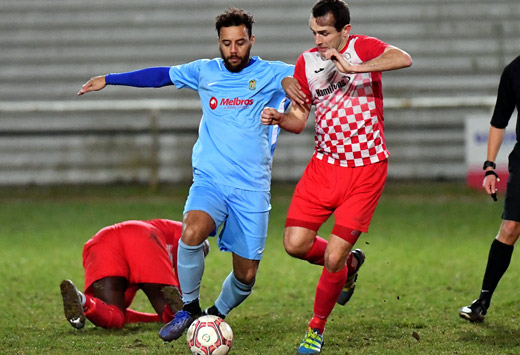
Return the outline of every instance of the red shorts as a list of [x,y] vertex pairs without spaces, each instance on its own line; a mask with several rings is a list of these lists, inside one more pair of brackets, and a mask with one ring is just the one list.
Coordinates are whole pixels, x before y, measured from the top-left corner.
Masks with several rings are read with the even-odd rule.
[[164,234],[158,229],[150,224],[139,221],[128,221],[107,227],[101,230],[93,237],[85,243],[83,251],[83,264],[85,271],[85,293],[92,294],[91,286],[93,282],[106,277],[115,276],[126,278],[129,282],[128,288],[140,283],[154,283],[178,286],[178,280],[174,273],[172,262],[169,257],[166,247],[166,240]]
[[370,222],[386,182],[387,170],[387,160],[366,166],[350,168],[330,164],[313,156],[296,187],[288,212],[286,227],[293,226],[303,227],[317,232],[323,223],[334,213],[335,223],[332,233],[348,241],[349,237],[344,234],[354,231],[368,232]]

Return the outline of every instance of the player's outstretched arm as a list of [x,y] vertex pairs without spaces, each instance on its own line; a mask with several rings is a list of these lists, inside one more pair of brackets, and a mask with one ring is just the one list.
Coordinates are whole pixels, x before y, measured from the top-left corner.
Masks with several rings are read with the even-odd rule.
[[105,75],[100,75],[102,76],[97,76],[92,78],[83,85],[77,94],[78,95],[80,96],[88,92],[94,91],[98,91],[104,88],[106,85]]
[[154,88],[170,85],[174,85],[170,78],[169,73],[170,67],[152,67],[134,71],[121,73],[115,73],[91,78],[81,89],[78,93],[78,95],[82,95],[87,92],[101,90],[107,85],[119,85],[137,87],[156,87]]

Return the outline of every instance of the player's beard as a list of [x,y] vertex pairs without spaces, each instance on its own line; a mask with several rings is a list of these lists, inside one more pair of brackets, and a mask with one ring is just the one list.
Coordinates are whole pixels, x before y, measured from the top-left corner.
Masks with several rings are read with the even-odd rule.
[[[239,72],[243,69],[249,64],[251,47],[250,46],[244,56],[239,56],[235,55],[226,57],[225,56],[222,50],[222,49],[219,48],[220,52],[226,68],[231,72]],[[231,63],[229,60],[233,58],[237,58],[241,60],[240,61],[236,63]]]

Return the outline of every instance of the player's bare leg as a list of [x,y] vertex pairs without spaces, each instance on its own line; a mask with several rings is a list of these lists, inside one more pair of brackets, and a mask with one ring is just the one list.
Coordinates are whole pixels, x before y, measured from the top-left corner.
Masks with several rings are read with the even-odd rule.
[[114,305],[118,308],[123,312],[125,311],[126,307],[125,296],[125,292],[127,288],[129,282],[123,277],[106,277],[99,280],[95,281],[92,285],[94,297],[99,299],[108,304]]
[[304,259],[313,246],[316,236],[316,232],[312,230],[306,228],[300,227],[293,226],[289,227],[286,227],[284,231],[283,242],[284,240],[284,246],[287,253],[292,256],[300,259]]
[[233,253],[233,271],[231,272],[223,283],[222,290],[214,305],[206,309],[203,314],[215,315],[224,319],[229,313],[233,309],[239,305],[251,294],[255,281],[258,268],[260,261],[256,260],[247,259]]
[[92,284],[93,296],[85,295],[85,301],[83,308],[85,315],[91,322],[97,326],[109,329],[119,329],[123,327],[125,323],[125,311],[126,307],[125,292],[127,288],[128,282],[124,277],[107,277],[96,281]]
[[138,285],[143,291],[146,295],[152,305],[154,309],[161,319],[164,319],[163,314],[165,311],[167,305],[171,312],[169,321],[178,310],[182,309],[183,304],[180,292],[178,288],[172,285],[166,285],[151,283],[143,283]]

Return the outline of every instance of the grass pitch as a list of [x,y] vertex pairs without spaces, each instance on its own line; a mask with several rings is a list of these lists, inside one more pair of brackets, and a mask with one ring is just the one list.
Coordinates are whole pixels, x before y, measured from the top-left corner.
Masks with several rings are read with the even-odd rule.
[[[370,232],[362,236],[356,246],[363,249],[367,257],[359,277],[355,294],[347,306],[335,308],[326,327],[323,354],[520,354],[519,261],[516,254],[496,293],[484,324],[470,324],[457,317],[458,308],[469,303],[478,296],[490,244],[498,229],[504,196],[496,204],[482,192],[468,190],[463,184],[389,182],[374,216]],[[139,186],[107,187],[27,188],[0,190],[0,354],[142,354],[189,354],[184,339],[164,344],[157,336],[161,324],[133,324],[119,330],[104,330],[89,323],[79,332],[69,325],[63,315],[59,285],[62,279],[70,278],[81,288],[84,281],[81,256],[83,243],[102,227],[127,219],[169,218],[180,219],[188,187],[165,188],[153,192]],[[321,269],[288,256],[283,249],[282,237],[285,215],[293,186],[273,186],[272,209],[268,242],[253,294],[227,317],[236,337],[231,354],[294,354],[312,314],[314,292]],[[201,306],[210,306],[217,296],[222,282],[230,270],[230,254],[216,251],[215,241],[211,239],[212,251],[207,260],[202,287]],[[145,296],[140,292],[132,307],[144,311],[153,311]],[[319,233],[325,237],[330,233],[332,223],[327,223]]]

